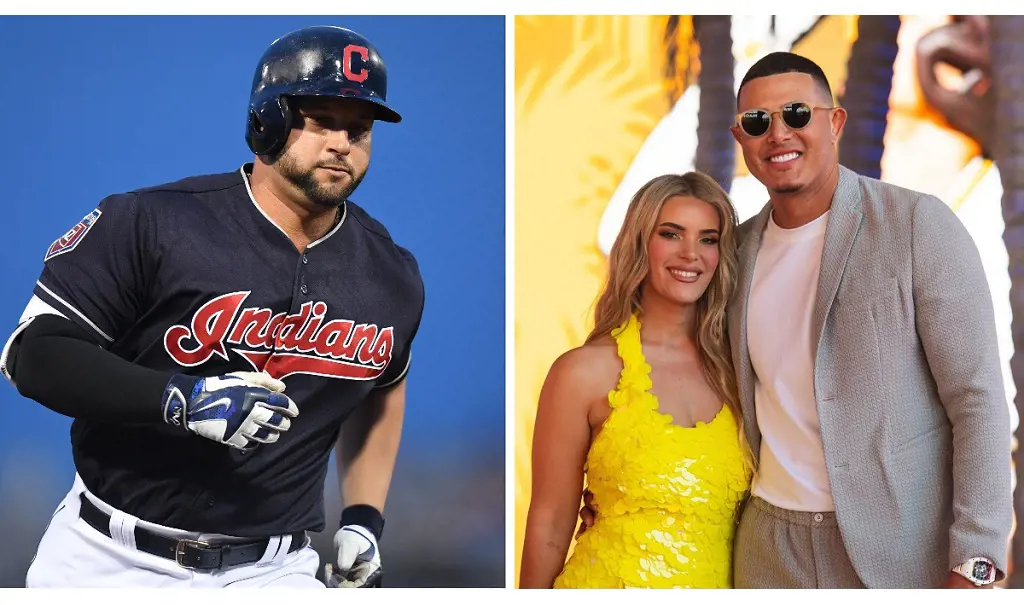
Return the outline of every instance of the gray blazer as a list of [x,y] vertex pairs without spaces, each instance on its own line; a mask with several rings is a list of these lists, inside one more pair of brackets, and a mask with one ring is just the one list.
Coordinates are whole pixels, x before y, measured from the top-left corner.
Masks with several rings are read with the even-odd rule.
[[[940,586],[952,567],[974,556],[988,556],[1005,572],[1012,515],[1010,423],[1000,365],[991,296],[976,245],[956,215],[940,199],[862,176],[842,167],[826,231],[812,328],[816,343],[814,388],[828,474],[841,535],[853,565],[866,587],[911,588]],[[729,330],[747,436],[755,453],[760,451],[760,433],[755,420],[754,379],[747,343],[747,304],[757,253],[770,210],[769,205],[739,227],[739,272],[735,299],[729,311]]]

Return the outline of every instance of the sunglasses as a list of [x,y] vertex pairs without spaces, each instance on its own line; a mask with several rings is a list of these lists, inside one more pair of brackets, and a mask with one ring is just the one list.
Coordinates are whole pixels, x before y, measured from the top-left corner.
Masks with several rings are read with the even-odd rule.
[[737,115],[737,122],[744,133],[751,137],[759,137],[764,135],[770,130],[773,118],[773,114],[778,113],[788,128],[792,130],[800,130],[806,127],[811,121],[814,109],[824,109],[828,110],[835,109],[835,107],[816,106],[803,102],[792,102],[783,106],[780,112],[770,112],[764,109],[752,109]]

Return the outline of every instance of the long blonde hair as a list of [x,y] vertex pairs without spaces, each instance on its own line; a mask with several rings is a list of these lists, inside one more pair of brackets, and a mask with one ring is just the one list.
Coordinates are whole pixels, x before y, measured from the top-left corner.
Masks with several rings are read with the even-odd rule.
[[677,196],[694,197],[716,208],[720,221],[719,264],[706,291],[696,303],[696,343],[706,381],[732,412],[739,426],[739,436],[745,457],[752,469],[757,467],[746,437],[728,336],[726,308],[736,284],[737,258],[735,235],[737,216],[727,193],[713,178],[700,172],[689,172],[681,175],[669,174],[654,178],[639,189],[630,202],[623,224],[610,252],[606,284],[596,304],[594,328],[586,339],[588,343],[608,335],[623,324],[635,313],[641,313],[642,285],[649,272],[648,246],[662,208],[668,199]]

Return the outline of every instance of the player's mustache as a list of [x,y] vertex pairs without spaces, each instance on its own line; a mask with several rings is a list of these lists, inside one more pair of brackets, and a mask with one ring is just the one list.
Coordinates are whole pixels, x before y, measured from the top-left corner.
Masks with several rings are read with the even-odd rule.
[[336,161],[334,162],[320,163],[316,166],[330,169],[341,170],[345,171],[351,174],[353,173],[353,169],[347,162],[341,161]]

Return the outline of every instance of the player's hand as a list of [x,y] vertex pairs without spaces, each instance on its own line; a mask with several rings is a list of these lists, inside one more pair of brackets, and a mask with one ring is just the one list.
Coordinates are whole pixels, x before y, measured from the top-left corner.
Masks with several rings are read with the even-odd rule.
[[284,383],[264,373],[250,372],[235,372],[226,375],[206,378],[175,374],[165,388],[162,406],[164,422],[238,449],[251,449],[261,443],[275,443],[282,433],[290,428],[290,419],[298,416],[298,409],[294,402],[284,394]]
[[368,529],[359,525],[345,525],[334,536],[334,546],[337,551],[337,565],[327,564],[325,568],[326,586],[330,588],[380,588],[382,581],[382,565],[378,545],[373,533]]

